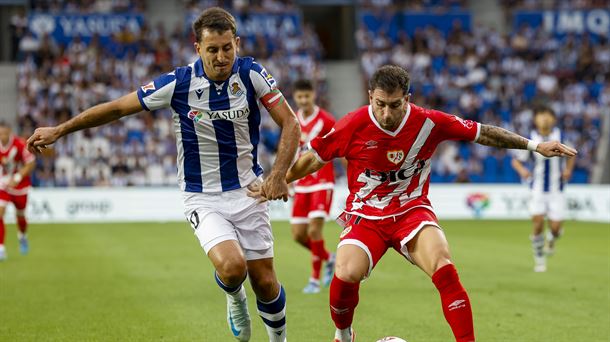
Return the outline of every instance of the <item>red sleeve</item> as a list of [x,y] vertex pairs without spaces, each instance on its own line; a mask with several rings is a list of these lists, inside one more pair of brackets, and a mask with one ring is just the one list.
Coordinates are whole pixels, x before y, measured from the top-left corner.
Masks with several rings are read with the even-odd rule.
[[348,115],[337,122],[327,134],[316,137],[310,141],[310,148],[318,158],[320,161],[327,162],[335,158],[340,158],[345,156],[350,137],[351,136],[349,126],[351,116]]
[[480,130],[480,123],[470,120],[465,120],[459,117],[439,111],[431,110],[431,116],[441,135],[442,140],[457,140],[474,141],[478,138]]

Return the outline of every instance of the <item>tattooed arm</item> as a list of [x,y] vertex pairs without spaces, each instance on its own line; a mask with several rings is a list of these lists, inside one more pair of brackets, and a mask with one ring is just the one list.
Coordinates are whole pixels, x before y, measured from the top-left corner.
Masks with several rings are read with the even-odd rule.
[[535,143],[519,135],[499,127],[481,124],[479,137],[476,142],[483,145],[500,148],[515,149],[526,149],[537,152],[546,157],[560,156],[569,157],[575,156],[577,151],[557,141],[552,141],[537,143]]

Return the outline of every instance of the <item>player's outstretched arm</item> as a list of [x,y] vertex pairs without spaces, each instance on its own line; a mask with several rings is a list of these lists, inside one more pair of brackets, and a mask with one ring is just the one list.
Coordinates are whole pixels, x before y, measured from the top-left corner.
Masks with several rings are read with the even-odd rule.
[[274,120],[282,130],[274,164],[269,176],[261,186],[262,192],[266,198],[272,200],[279,199],[288,200],[288,187],[285,179],[287,171],[296,153],[300,137],[300,126],[295,114],[286,102],[283,101],[274,107],[268,110]]
[[326,163],[319,160],[312,151],[307,151],[299,157],[299,158],[292,167],[291,167],[286,176],[286,182],[291,183],[308,175],[320,170]]
[[[286,174],[286,183],[291,183],[321,169],[326,163],[320,161],[311,151],[307,151],[299,157],[299,158]],[[261,187],[261,184],[255,182],[255,183],[248,186],[248,196],[255,198],[260,202],[264,202],[271,199],[266,196]]]
[[526,149],[532,151],[537,152],[546,157],[552,157],[556,156],[567,157],[572,157],[576,155],[577,151],[557,141],[552,141],[537,143],[535,143],[519,135],[499,127],[481,124],[479,137],[476,142],[483,145],[500,148],[515,149]]
[[45,127],[37,128],[33,134],[27,141],[27,148],[33,152],[41,152],[41,149],[53,143],[60,138],[75,131],[98,126],[117,120],[125,116],[139,112],[143,110],[136,92],[133,92],[118,99],[91,107],[78,115],[65,122],[54,127]]

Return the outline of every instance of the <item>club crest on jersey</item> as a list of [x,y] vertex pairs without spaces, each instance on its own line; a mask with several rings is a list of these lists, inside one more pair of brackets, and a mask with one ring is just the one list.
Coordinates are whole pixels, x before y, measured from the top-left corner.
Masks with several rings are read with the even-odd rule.
[[187,114],[189,119],[193,120],[195,122],[199,122],[203,116],[203,113],[200,112],[195,110],[192,110]]
[[142,91],[146,93],[149,90],[156,90],[156,88],[154,84],[154,81],[151,81],[151,82],[141,87]]
[[396,150],[392,151],[388,151],[387,153],[387,156],[388,160],[394,164],[398,164],[403,161],[404,157],[405,156],[403,151],[401,150]]
[[241,96],[245,93],[244,92],[240,87],[238,82],[235,82],[231,84],[231,94],[235,96]]

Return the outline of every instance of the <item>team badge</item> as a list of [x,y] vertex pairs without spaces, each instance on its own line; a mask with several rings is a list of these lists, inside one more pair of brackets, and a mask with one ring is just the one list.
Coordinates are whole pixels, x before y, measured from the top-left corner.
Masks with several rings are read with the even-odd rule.
[[154,81],[151,81],[151,82],[141,87],[142,91],[146,93],[149,90],[156,90],[156,88],[154,84]]
[[238,82],[235,82],[231,84],[231,94],[235,96],[241,96],[245,93],[244,92],[240,87]]
[[395,164],[398,164],[403,161],[404,157],[404,152],[401,150],[396,150],[394,151],[388,151],[387,153],[387,157],[389,161]]
[[340,235],[340,239],[344,237],[351,231],[352,227],[353,226],[349,226],[344,229],[343,230]]

